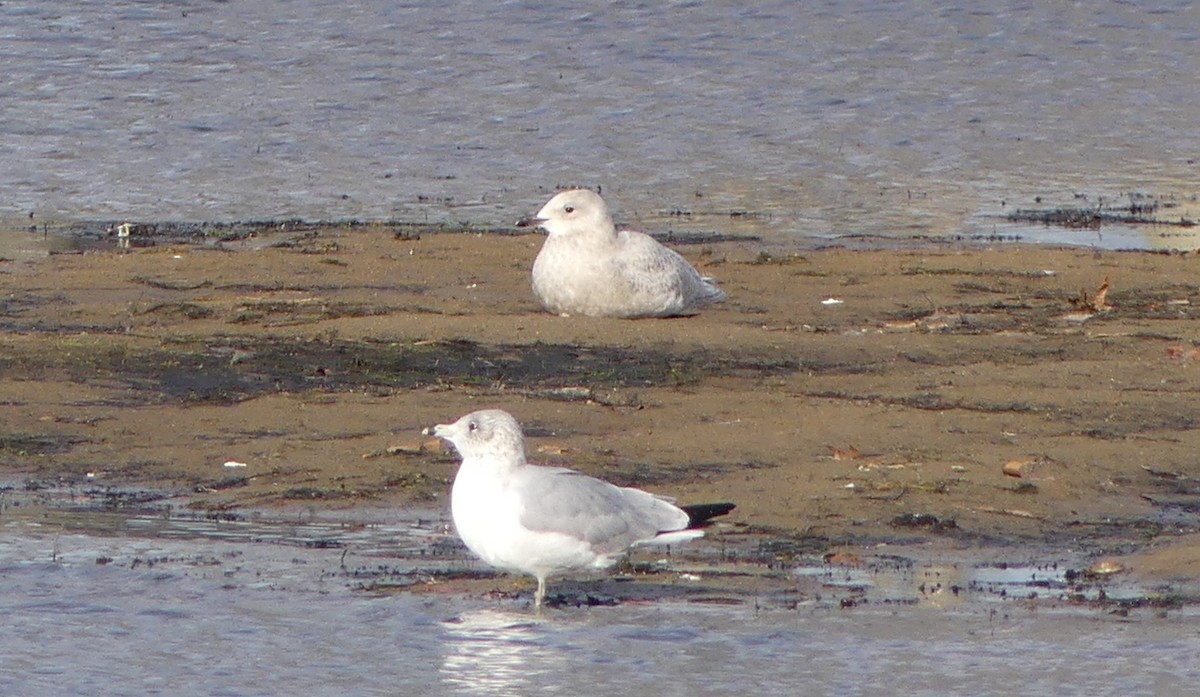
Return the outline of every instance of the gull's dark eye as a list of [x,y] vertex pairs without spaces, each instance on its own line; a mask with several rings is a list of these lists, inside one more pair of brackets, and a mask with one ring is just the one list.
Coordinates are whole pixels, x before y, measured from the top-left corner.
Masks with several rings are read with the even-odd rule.
[[565,206],[564,211],[568,214],[573,213],[576,209],[572,206]]
[[472,432],[477,431],[479,427],[478,423],[474,421],[470,421],[468,425],[468,430]]

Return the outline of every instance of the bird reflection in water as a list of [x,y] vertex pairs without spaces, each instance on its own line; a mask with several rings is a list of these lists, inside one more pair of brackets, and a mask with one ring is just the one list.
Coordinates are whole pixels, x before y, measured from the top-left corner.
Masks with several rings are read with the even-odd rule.
[[536,690],[547,690],[559,686],[567,661],[562,647],[551,646],[552,638],[539,621],[531,621],[528,616],[488,609],[465,613],[446,624],[445,646],[447,653],[440,667],[443,683],[461,694],[484,695],[505,695],[528,694]]

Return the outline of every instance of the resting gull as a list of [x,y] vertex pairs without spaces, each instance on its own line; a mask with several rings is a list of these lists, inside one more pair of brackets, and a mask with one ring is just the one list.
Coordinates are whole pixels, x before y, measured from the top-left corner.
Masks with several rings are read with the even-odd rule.
[[641,232],[616,229],[603,199],[595,192],[583,188],[559,192],[534,216],[517,222],[520,227],[538,226],[549,233],[532,267],[533,292],[547,309],[561,315],[632,318],[690,315],[705,307],[724,300],[727,295],[709,279],[704,277],[682,256]]

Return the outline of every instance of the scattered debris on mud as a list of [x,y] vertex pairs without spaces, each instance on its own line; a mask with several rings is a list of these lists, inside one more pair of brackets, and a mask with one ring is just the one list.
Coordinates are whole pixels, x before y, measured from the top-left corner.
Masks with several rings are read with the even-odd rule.
[[[1064,227],[1096,230],[1110,224],[1163,226],[1185,228],[1196,227],[1197,221],[1182,215],[1172,215],[1181,205],[1180,201],[1172,197],[1162,197],[1141,193],[1128,193],[1127,201],[1117,202],[1101,198],[1097,203],[1077,207],[1029,208],[1016,209],[1007,215],[1009,222],[1037,223]],[[1195,199],[1189,202],[1194,205]]]
[[186,493],[192,514],[226,516],[254,508],[443,507],[456,464],[452,455],[420,444],[420,428],[485,405],[510,409],[527,429],[531,457],[690,501],[735,500],[737,522],[776,540],[800,540],[813,554],[843,545],[930,543],[988,547],[1034,543],[1124,554],[1170,545],[1200,531],[1199,411],[1197,407],[1200,298],[1192,256],[1027,247],[858,250],[835,247],[783,255],[742,240],[707,241],[681,250],[725,287],[731,302],[693,318],[637,322],[557,317],[541,311],[528,288],[528,274],[540,237],[423,230],[412,234],[385,226],[338,226],[267,232],[217,248],[202,240],[3,264],[6,294],[0,301],[1,455],[5,472],[20,479],[133,490],[143,487]]

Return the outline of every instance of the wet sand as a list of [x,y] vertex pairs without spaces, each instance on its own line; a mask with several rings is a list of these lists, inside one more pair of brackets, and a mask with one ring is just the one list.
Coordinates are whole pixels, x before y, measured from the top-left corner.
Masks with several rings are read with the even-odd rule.
[[184,493],[193,512],[217,514],[265,508],[443,507],[457,459],[419,431],[480,407],[505,407],[525,425],[533,458],[691,501],[733,500],[729,529],[777,536],[810,551],[900,543],[964,549],[1017,544],[1066,546],[1164,581],[1199,576],[1200,444],[1200,324],[1194,255],[997,246],[940,245],[888,250],[823,249],[789,253],[738,240],[675,246],[707,275],[718,278],[731,300],[696,317],[639,321],[558,317],[540,311],[529,288],[529,269],[542,237],[393,229],[380,226],[289,231],[221,244],[184,244],[4,262],[0,349],[0,459],[6,479]]

